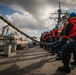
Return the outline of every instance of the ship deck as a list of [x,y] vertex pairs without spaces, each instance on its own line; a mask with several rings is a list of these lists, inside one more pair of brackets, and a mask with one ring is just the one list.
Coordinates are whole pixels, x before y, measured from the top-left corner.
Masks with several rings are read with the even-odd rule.
[[[40,46],[36,46],[33,48],[26,48],[23,50],[17,50],[17,54],[15,56],[9,57],[4,56],[0,56],[0,75],[76,75],[76,70],[75,66],[71,66],[70,64],[71,69],[71,73],[67,74],[63,72],[57,71],[57,69],[58,67],[63,65],[62,62],[63,61],[57,61],[55,60],[55,56],[51,56],[48,52],[40,48],[38,47]],[[0,52],[1,55],[3,52]]]

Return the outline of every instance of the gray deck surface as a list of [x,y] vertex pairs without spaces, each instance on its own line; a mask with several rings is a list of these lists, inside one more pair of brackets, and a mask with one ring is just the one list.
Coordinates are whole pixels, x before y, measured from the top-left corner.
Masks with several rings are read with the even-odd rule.
[[[8,57],[0,56],[0,75],[76,75],[76,70],[75,66],[71,66],[70,64],[71,69],[71,73],[68,74],[58,71],[57,70],[58,67],[63,65],[62,62],[63,61],[57,61],[55,60],[55,56],[50,56],[50,54],[46,51],[42,49],[37,46],[37,47],[27,49],[29,48],[27,48],[23,50],[17,50],[19,53],[17,55],[10,57]],[[1,51],[0,53],[2,53]]]

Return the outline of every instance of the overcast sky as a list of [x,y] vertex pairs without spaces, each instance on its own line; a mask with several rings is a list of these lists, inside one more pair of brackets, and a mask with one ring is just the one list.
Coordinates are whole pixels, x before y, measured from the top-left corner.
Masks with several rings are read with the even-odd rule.
[[[5,0],[0,0],[0,14],[1,14],[5,17],[12,23],[17,27],[29,35],[34,36],[40,36],[40,35],[43,31],[47,31],[49,29],[53,29],[56,24],[56,21],[51,19],[49,19],[49,16],[53,17],[57,15],[51,15],[51,13],[56,12],[58,8],[58,5],[59,1],[61,2],[61,7],[63,11],[64,11],[68,10],[69,12],[76,11],[76,0]],[[1,20],[0,26],[4,25],[3,24],[3,23]]]

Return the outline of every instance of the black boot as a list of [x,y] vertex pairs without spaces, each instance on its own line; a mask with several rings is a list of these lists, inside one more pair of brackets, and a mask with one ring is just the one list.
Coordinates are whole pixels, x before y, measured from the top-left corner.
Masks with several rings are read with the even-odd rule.
[[76,61],[74,61],[69,63],[72,65],[75,65],[76,67]]
[[63,72],[70,73],[71,71],[69,66],[61,66],[63,67],[59,67],[58,70]]

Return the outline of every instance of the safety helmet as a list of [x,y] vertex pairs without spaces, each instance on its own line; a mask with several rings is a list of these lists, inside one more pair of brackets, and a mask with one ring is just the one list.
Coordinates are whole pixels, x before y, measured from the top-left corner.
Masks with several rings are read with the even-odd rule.
[[69,18],[76,16],[76,13],[74,12],[73,12],[69,14]]
[[58,26],[57,24],[55,27],[56,29],[60,27]]

